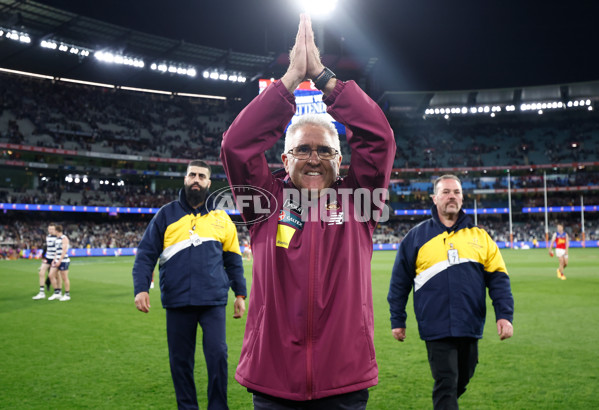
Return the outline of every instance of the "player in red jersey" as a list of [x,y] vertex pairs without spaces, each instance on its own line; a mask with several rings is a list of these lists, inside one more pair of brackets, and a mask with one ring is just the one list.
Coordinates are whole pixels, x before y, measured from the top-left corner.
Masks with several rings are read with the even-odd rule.
[[558,258],[559,262],[559,267],[557,270],[557,277],[562,280],[566,280],[566,275],[565,277],[564,271],[568,263],[568,252],[570,240],[569,235],[565,232],[562,224],[557,224],[557,232],[553,234],[549,247],[549,254],[552,258],[554,256],[554,252],[552,250],[554,243],[555,245],[555,253]]

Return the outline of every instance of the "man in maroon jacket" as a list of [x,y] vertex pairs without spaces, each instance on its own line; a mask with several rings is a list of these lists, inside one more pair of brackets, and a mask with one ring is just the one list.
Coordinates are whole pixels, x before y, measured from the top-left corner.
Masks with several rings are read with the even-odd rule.
[[[373,341],[373,311],[371,281],[372,235],[377,223],[384,215],[384,203],[395,152],[395,143],[393,133],[382,111],[353,81],[341,82],[321,63],[309,17],[302,14],[295,45],[290,54],[290,64],[286,74],[255,98],[239,115],[223,137],[221,157],[240,210],[249,227],[254,258],[252,287],[244,340],[235,380],[252,391],[255,409],[309,408],[314,409],[364,409],[368,399],[368,388],[378,383],[378,372]],[[330,123],[313,116],[298,119],[287,132],[282,160],[286,171],[279,176],[270,172],[264,153],[284,135],[285,128],[296,112],[294,91],[301,82],[309,78],[323,93],[327,111],[334,119],[345,125],[347,140],[352,152],[348,175],[340,179],[341,150],[337,131]]]

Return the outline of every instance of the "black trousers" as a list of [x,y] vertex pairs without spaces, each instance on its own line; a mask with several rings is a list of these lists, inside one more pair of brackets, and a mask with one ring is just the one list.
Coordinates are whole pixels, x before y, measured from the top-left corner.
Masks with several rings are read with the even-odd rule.
[[313,400],[303,401],[297,401],[284,399],[267,395],[262,393],[254,392],[253,398],[254,410],[365,410],[369,395],[368,389],[364,389],[357,391]]
[[433,391],[433,404],[435,410],[442,409],[458,409],[458,399],[466,390],[466,386],[473,375],[478,361],[478,339],[472,338],[446,338],[432,341],[426,341],[429,362],[432,374],[435,381]]
[[197,327],[199,322],[203,332],[203,350],[206,362],[208,381],[207,391],[208,397],[208,409],[215,410],[227,410],[227,393],[228,373],[227,364],[228,354],[226,342],[226,305],[221,306],[192,306],[180,308],[166,309],[167,338],[168,342],[170,366],[177,400],[178,409],[198,409],[194,372]]

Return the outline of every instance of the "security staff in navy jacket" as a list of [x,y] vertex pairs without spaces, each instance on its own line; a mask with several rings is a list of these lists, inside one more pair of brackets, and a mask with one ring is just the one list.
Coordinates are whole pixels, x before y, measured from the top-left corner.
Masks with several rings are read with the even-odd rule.
[[210,181],[210,166],[203,161],[196,160],[189,163],[179,199],[162,207],[149,224],[139,245],[133,269],[135,303],[138,310],[147,313],[150,307],[149,292],[154,267],[159,258],[161,300],[166,312],[167,334],[171,372],[179,409],[199,409],[193,373],[197,328],[199,322],[203,332],[203,348],[208,374],[208,409],[227,409],[227,385],[228,379],[225,311],[230,287],[235,293],[234,318],[241,318],[245,311],[246,286],[236,228],[225,211],[216,209],[206,199]]
[[401,242],[393,269],[388,298],[390,306],[392,330],[393,336],[402,343],[406,337],[406,305],[410,290],[414,288],[414,308],[421,338],[426,342],[430,367],[435,382],[433,390],[434,409],[458,409],[458,396],[463,394],[478,362],[478,339],[482,338],[486,314],[486,289],[492,299],[496,317],[498,334],[501,340],[511,337],[513,333],[512,321],[514,304],[507,269],[496,244],[484,230],[473,225],[469,217],[461,210],[463,199],[460,179],[453,175],[443,175],[434,182],[432,218],[421,223],[412,229]]

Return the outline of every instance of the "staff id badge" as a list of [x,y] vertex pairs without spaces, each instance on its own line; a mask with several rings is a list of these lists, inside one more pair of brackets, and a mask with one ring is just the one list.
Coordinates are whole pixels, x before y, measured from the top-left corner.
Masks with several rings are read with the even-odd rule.
[[200,237],[196,234],[198,233],[192,233],[190,230],[190,240],[193,246],[196,246],[201,245],[202,241]]
[[453,244],[450,244],[451,249],[449,250],[448,251],[448,261],[449,265],[454,265],[459,264],[459,257],[458,250],[453,248]]

